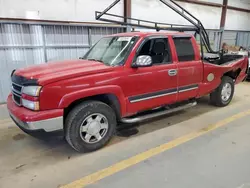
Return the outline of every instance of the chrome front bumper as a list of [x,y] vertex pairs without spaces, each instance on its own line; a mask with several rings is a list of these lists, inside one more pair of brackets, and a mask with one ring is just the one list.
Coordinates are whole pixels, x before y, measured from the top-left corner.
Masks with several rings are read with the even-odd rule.
[[19,119],[12,114],[10,112],[10,115],[14,122],[20,127],[24,129],[29,131],[44,130],[46,132],[52,132],[56,131],[63,130],[63,117],[58,117],[44,120],[31,122],[24,122]]

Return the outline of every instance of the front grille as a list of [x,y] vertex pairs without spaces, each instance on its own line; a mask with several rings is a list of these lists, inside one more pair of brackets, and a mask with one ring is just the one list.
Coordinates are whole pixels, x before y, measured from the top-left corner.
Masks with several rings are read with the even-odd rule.
[[12,96],[14,102],[18,105],[21,106],[21,96],[22,86],[18,84],[12,82],[12,94],[13,98]]
[[35,79],[28,79],[22,76],[18,75],[17,76],[14,72],[14,75],[13,73],[11,77],[12,85],[12,94],[13,94],[12,96],[13,100],[18,106],[22,106],[21,96],[22,94],[22,87],[24,86],[33,85],[37,85],[37,80]]
[[19,92],[21,92],[22,86],[18,85],[14,83],[12,83],[12,85],[13,89],[14,89]]

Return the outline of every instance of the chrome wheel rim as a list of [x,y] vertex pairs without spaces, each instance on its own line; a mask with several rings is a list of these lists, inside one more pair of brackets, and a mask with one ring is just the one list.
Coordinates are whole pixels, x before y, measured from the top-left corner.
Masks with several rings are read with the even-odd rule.
[[232,92],[232,88],[231,84],[227,83],[226,82],[223,86],[221,94],[222,99],[224,102],[228,101],[230,97]]
[[94,113],[85,118],[82,123],[80,127],[80,135],[82,140],[87,143],[94,143],[98,142],[103,139],[103,138],[106,134],[108,130],[108,122],[107,118],[103,115],[99,113]]

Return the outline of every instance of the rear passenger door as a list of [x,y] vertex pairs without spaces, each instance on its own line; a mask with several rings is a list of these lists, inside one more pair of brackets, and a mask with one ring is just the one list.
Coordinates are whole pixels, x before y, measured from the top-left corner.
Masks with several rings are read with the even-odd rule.
[[198,93],[198,89],[201,82],[202,82],[203,76],[203,66],[198,49],[196,43],[195,39],[189,36],[173,36],[173,39],[176,52],[176,57],[178,73],[177,79],[178,87],[178,93],[177,100],[180,101],[196,97]]

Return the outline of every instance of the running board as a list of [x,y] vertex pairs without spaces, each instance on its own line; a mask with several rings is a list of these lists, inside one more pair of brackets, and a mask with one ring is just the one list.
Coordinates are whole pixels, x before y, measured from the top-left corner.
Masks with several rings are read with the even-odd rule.
[[190,103],[180,106],[176,107],[172,109],[162,110],[164,111],[156,112],[151,114],[143,115],[138,117],[132,118],[122,118],[120,121],[120,122],[125,123],[135,123],[143,121],[154,118],[160,116],[169,114],[175,112],[187,109],[193,107],[197,105],[197,104],[196,100],[195,102]]

